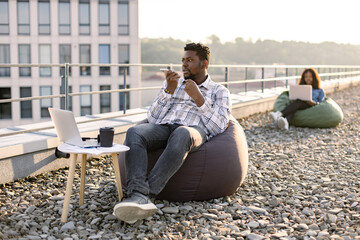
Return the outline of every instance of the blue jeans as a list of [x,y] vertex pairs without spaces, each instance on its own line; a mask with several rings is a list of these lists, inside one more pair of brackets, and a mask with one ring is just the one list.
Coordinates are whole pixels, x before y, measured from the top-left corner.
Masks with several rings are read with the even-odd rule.
[[[189,152],[196,150],[206,141],[206,134],[204,130],[196,126],[190,127],[174,124],[166,124],[162,125],[149,123],[139,124],[128,129],[126,137],[125,144],[131,148],[125,154],[125,161],[127,180],[127,193],[130,194],[135,190],[146,195],[153,194],[157,195],[161,192],[170,178],[176,173],[183,163]],[[155,165],[147,175],[148,162],[147,151],[152,151],[161,148],[165,148]]]

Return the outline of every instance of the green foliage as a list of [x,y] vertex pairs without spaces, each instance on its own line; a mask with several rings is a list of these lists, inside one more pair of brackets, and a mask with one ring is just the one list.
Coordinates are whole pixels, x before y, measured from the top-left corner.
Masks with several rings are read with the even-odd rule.
[[[280,42],[272,40],[259,40],[255,42],[245,40],[241,38],[237,38],[231,42],[221,43],[220,38],[215,35],[210,35],[205,44],[210,47],[211,55],[211,64],[283,64],[330,65],[334,64],[339,65],[360,65],[360,45],[340,44],[330,42],[314,43],[291,41],[286,41]],[[183,48],[187,42],[170,38],[151,39],[147,38],[141,40],[141,53],[142,63],[155,63],[153,64],[168,63],[179,64],[183,55]]]

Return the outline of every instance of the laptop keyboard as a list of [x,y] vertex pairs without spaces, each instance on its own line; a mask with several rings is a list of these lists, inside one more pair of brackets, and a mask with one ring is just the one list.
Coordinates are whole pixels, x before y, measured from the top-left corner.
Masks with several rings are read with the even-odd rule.
[[95,147],[99,146],[99,142],[98,144],[97,139],[86,139],[88,140],[84,140],[83,143],[83,147]]

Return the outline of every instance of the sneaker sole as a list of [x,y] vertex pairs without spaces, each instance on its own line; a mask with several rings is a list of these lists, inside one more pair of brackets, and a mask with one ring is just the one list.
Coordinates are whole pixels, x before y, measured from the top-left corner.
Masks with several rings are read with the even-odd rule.
[[278,124],[278,127],[284,130],[289,130],[285,128],[285,126],[286,124],[284,120],[280,119],[277,124]]
[[157,210],[156,206],[153,204],[139,204],[128,202],[130,203],[120,203],[114,207],[114,212],[113,214],[119,219],[123,221],[131,224],[136,222],[138,220],[147,218],[155,214]]
[[285,127],[285,123],[281,118],[278,122],[278,127],[282,129],[286,128]]

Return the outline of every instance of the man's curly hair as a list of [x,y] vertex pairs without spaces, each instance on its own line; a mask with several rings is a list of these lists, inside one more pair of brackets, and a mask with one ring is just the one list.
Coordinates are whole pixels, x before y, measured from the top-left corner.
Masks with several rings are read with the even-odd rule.
[[187,43],[185,47],[184,48],[185,51],[195,51],[197,55],[198,55],[200,60],[207,60],[209,63],[210,57],[210,52],[209,47],[206,46],[200,43]]

